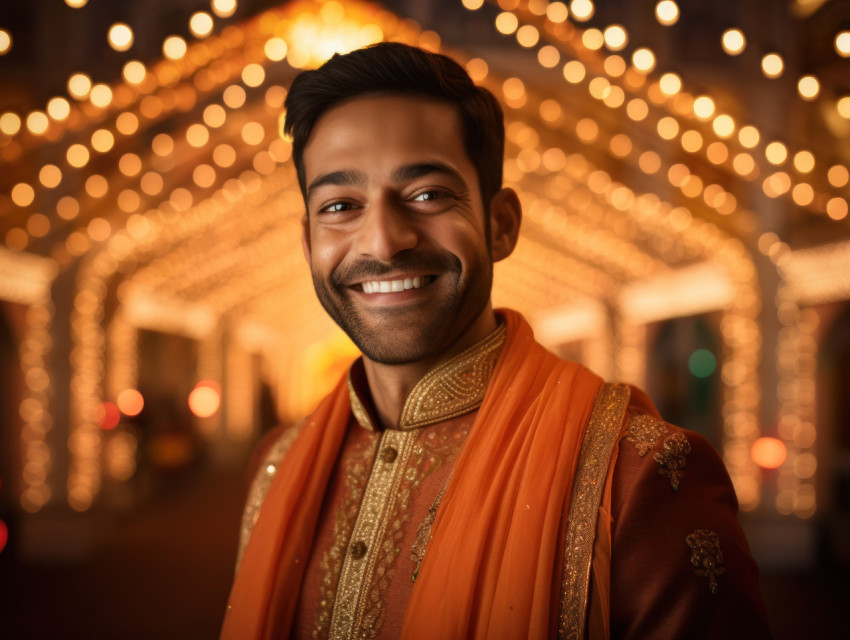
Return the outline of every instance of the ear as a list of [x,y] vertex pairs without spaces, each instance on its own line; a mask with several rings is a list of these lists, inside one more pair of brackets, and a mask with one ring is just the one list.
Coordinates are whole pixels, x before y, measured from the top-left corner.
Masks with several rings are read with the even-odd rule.
[[495,263],[507,257],[514,251],[518,238],[522,215],[521,205],[518,196],[512,188],[502,188],[492,199],[490,205],[490,234],[492,259]]
[[312,258],[310,238],[309,220],[307,212],[305,213],[301,220],[302,224],[302,229],[301,240],[303,252],[308,265],[312,266]]

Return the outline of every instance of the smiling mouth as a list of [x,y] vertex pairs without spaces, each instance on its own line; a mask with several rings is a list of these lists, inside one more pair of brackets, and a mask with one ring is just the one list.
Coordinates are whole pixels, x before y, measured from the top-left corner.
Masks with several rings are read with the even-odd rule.
[[436,276],[430,275],[422,276],[408,277],[390,280],[363,281],[359,286],[365,294],[401,292],[412,289],[419,289],[428,285],[436,279]]

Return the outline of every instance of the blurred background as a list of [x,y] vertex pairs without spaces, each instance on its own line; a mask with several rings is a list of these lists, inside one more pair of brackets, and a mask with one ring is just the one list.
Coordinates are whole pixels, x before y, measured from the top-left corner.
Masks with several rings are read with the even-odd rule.
[[263,431],[306,414],[357,353],[318,307],[300,248],[301,199],[279,122],[288,85],[298,70],[316,66],[332,54],[383,40],[401,41],[450,54],[503,101],[508,139],[504,180],[521,195],[526,217],[516,255],[497,266],[494,303],[524,311],[544,344],[610,378],[646,387],[667,420],[705,434],[721,453],[735,486],[777,638],[833,637],[850,593],[850,23],[848,0],[748,0],[741,2],[626,0],[419,0],[386,2],[219,0],[4,0],[0,9],[0,636],[6,638],[216,638],[231,581],[248,455]]

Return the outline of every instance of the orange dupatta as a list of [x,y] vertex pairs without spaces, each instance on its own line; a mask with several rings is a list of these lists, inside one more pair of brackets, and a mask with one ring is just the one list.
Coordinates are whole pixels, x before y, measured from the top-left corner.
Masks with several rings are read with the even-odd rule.
[[[432,529],[432,536],[405,614],[404,638],[546,638],[553,627],[552,611],[559,594],[553,583],[564,565],[559,544],[564,510],[569,502],[583,435],[601,379],[579,365],[556,358],[534,340],[530,327],[517,312],[501,310],[507,325],[507,339],[474,425],[460,453]],[[249,541],[233,586],[221,638],[229,640],[282,638],[290,632],[324,494],[350,419],[350,401],[344,379],[306,422],[271,485]]]

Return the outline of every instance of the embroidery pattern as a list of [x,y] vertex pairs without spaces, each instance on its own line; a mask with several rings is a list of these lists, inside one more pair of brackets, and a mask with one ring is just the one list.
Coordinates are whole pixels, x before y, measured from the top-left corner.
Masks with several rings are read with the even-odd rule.
[[711,593],[716,594],[718,590],[717,577],[726,572],[723,555],[720,549],[719,537],[713,530],[699,529],[686,536],[686,542],[692,553],[690,560],[696,575],[706,577],[708,580]]
[[240,566],[243,555],[254,526],[259,516],[261,507],[274,478],[279,464],[290,448],[301,428],[304,420],[283,432],[276,442],[271,446],[254,478],[249,492],[249,496],[243,511],[241,522],[236,568]]
[[665,438],[662,451],[657,453],[653,456],[654,460],[660,465],[659,473],[668,477],[672,488],[676,492],[679,488],[680,480],[684,474],[683,470],[686,465],[686,460],[692,449],[691,445],[684,434],[677,432]]
[[346,551],[363,493],[368,480],[371,464],[375,454],[378,439],[377,435],[373,435],[361,445],[356,446],[343,462],[342,469],[344,480],[344,497],[335,517],[331,549],[324,552],[320,564],[321,575],[319,605],[316,611],[313,637],[327,637],[338,581]]
[[621,384],[604,384],[596,396],[582,444],[568,515],[564,565],[558,623],[558,639],[576,640],[583,638],[586,620],[587,596],[597,519],[612,451],[620,434],[630,395],[629,386]]
[[440,489],[431,506],[425,518],[418,528],[416,537],[412,546],[410,557],[414,564],[414,568],[411,578],[411,582],[415,582],[419,572],[428,544],[432,538],[431,531],[441,502],[448,486],[448,479]]
[[663,421],[657,419],[648,415],[641,414],[632,417],[628,429],[626,439],[633,444],[638,450],[639,457],[644,457],[668,431]]
[[491,376],[506,338],[506,325],[502,324],[486,338],[470,348],[427,373],[414,387],[405,402],[399,424],[399,429],[412,429],[440,422],[469,413],[481,405]]
[[[358,514],[356,508],[351,521],[356,520],[350,534],[336,540],[341,551],[342,565],[330,622],[329,638],[374,638],[382,628],[386,611],[385,594],[395,573],[394,564],[400,553],[399,543],[409,520],[409,507],[422,481],[459,450],[468,433],[468,428],[446,430],[438,435],[434,432],[387,430],[381,437],[378,452],[385,452],[388,446],[398,453],[394,456],[379,455],[368,481]],[[330,585],[336,581],[332,576]]]

